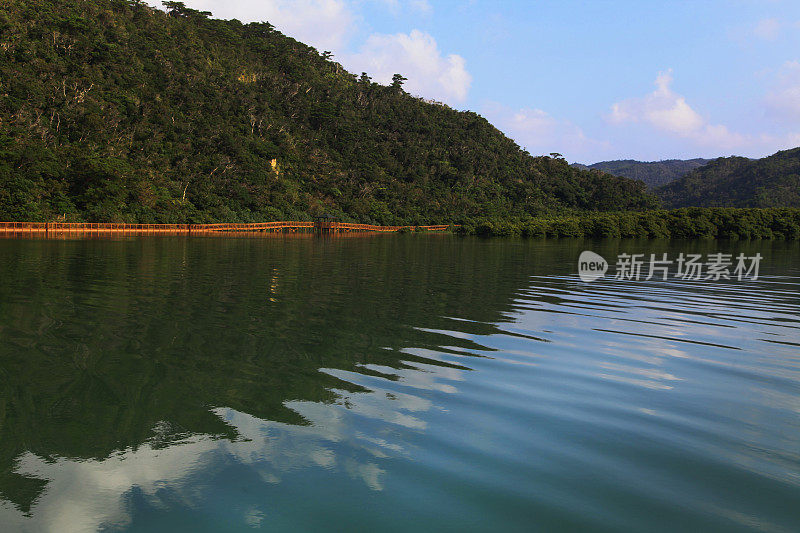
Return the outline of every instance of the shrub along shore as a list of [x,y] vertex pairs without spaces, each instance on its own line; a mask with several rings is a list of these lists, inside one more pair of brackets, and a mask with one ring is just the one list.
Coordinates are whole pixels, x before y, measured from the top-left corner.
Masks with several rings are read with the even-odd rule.
[[[523,218],[494,218],[466,219],[454,224],[433,226],[406,225],[400,226],[363,225],[344,223],[336,224],[343,230],[355,228],[361,230],[407,233],[411,232],[448,231],[458,234],[491,237],[558,238],[565,237],[608,238],[693,239],[733,239],[800,240],[800,208],[702,208],[695,207],[669,210],[551,213]],[[127,226],[118,231],[152,233],[167,233],[178,227],[188,233],[189,225],[199,230],[208,226],[220,231],[257,231],[301,227],[313,229],[313,223],[309,221],[292,222],[274,221],[261,223],[193,225],[189,224],[57,223],[51,224],[53,231],[84,232],[109,230],[109,226]],[[45,232],[45,222],[0,222],[0,233],[24,233],[34,231]]]
[[558,215],[550,214],[527,218],[464,220],[456,230],[462,234],[488,236],[557,237],[624,238],[720,239],[773,239],[800,240],[800,208],[682,208],[671,210],[660,210],[612,212],[587,212]]

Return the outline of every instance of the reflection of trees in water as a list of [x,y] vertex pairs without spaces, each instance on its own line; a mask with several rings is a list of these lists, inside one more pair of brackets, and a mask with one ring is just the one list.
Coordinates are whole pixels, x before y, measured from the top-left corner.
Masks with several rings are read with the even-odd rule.
[[[516,245],[472,243],[434,236],[356,240],[291,240],[145,239],[128,241],[2,242],[0,297],[0,377],[0,494],[25,512],[42,492],[44,478],[52,481],[72,468],[111,467],[119,449],[127,457],[146,457],[157,449],[246,448],[241,439],[245,418],[297,436],[309,431],[321,442],[336,418],[311,419],[309,413],[338,403],[380,419],[383,413],[399,412],[396,422],[411,416],[398,395],[384,396],[357,384],[356,373],[410,381],[408,374],[429,377],[416,367],[421,364],[455,368],[402,349],[435,350],[441,346],[468,351],[479,346],[446,333],[455,328],[471,333],[491,333],[511,308],[513,294],[527,283],[523,249]],[[374,470],[370,483],[378,487],[380,476]],[[458,322],[443,317],[465,317],[475,322]],[[222,415],[236,412],[235,421]],[[355,469],[372,463],[361,461]]]
[[[304,420],[302,425],[264,420],[230,408],[212,408],[209,413],[233,431],[237,438],[230,439],[202,433],[180,435],[165,421],[153,427],[150,438],[139,445],[112,453],[108,457],[88,459],[42,456],[26,451],[16,459],[14,473],[21,479],[47,484],[34,503],[22,510],[0,500],[0,521],[13,530],[31,527],[44,530],[55,527],[60,531],[91,531],[129,524],[131,519],[125,495],[135,491],[150,504],[159,506],[166,490],[171,498],[188,507],[199,507],[210,497],[207,484],[197,482],[198,478],[210,477],[234,464],[247,466],[250,476],[263,483],[280,484],[284,477],[299,469],[316,468],[343,473],[374,491],[382,491],[384,470],[379,463],[387,458],[406,455],[405,432],[425,430],[425,422],[417,416],[431,408],[431,402],[418,395],[376,388],[365,392],[333,391],[334,402],[287,401],[284,406]],[[348,418],[351,411],[358,416],[376,420],[394,429],[389,432],[370,431],[368,427],[356,427]],[[461,369],[429,366],[429,383],[460,378]],[[246,521],[252,521],[263,515],[254,496]],[[414,382],[404,382],[414,390]]]

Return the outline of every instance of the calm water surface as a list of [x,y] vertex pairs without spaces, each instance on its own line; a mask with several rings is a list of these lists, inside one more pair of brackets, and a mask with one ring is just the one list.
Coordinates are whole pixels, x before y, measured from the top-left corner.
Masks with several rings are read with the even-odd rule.
[[[0,240],[0,531],[111,531],[386,530],[503,531],[562,530],[633,531],[798,531],[800,524],[800,252],[797,243],[694,243],[478,240],[412,235],[335,239],[154,238],[69,241]],[[578,281],[576,258],[586,248],[613,260],[618,253],[743,252],[764,255],[759,281]]]

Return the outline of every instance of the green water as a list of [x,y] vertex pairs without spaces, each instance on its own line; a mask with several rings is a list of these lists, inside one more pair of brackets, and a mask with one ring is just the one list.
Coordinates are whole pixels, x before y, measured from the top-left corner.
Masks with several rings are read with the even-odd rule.
[[[69,241],[0,240],[0,531],[327,531],[520,531],[583,530],[612,531],[797,531],[800,527],[800,252],[797,243],[702,243],[474,240],[453,237],[408,235],[339,239],[154,238]],[[619,253],[743,252],[763,255],[758,281],[578,281],[576,259],[587,248],[611,260]]]

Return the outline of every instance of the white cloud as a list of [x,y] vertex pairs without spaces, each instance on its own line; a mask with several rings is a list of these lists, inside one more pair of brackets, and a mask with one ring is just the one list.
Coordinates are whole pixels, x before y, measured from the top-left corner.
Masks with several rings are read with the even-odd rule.
[[766,103],[769,110],[778,120],[797,124],[800,119],[800,61],[791,61],[784,64],[778,74],[776,86],[766,95]]
[[710,124],[696,111],[689,105],[684,97],[675,93],[671,87],[673,79],[672,70],[658,74],[655,83],[657,89],[644,97],[627,99],[613,104],[608,119],[612,124],[643,123],[674,136],[689,139],[698,145],[723,150],[735,149],[748,143],[745,137],[729,130],[726,126]]
[[382,34],[372,34],[357,53],[342,57],[343,64],[354,72],[366,71],[379,83],[388,83],[396,72],[409,79],[403,87],[410,93],[451,103],[464,102],[473,79],[466,68],[466,60],[457,54],[442,55],[434,38],[430,35],[415,29],[408,34],[402,33],[392,35]]
[[434,10],[428,0],[407,0],[403,1],[399,0],[374,0],[378,3],[386,5],[394,14],[398,14],[401,10],[402,7],[407,7],[414,11],[424,14],[430,14]]
[[772,41],[777,39],[782,31],[783,25],[777,18],[766,18],[759,21],[752,32],[759,38]]
[[597,157],[608,150],[610,146],[609,142],[595,140],[586,136],[581,128],[566,120],[561,120],[552,116],[544,110],[532,108],[524,108],[513,110],[498,103],[490,103],[484,107],[483,111],[489,120],[510,137],[534,155],[547,154],[554,152],[562,153],[570,160],[583,159],[589,153]]
[[229,19],[234,18],[244,22],[265,21],[272,24],[283,33],[320,50],[336,50],[346,46],[356,29],[359,19],[348,2],[341,0],[241,0],[222,2],[218,0],[184,0],[187,5],[194,9],[210,11],[215,18]]
[[[217,0],[185,0],[186,4],[194,9],[211,11],[216,18],[235,18],[243,22],[268,21],[283,33],[320,50],[329,50],[335,53],[335,59],[356,74],[365,71],[379,83],[389,83],[396,72],[409,78],[404,87],[409,93],[453,104],[465,102],[472,80],[463,57],[456,54],[443,55],[433,37],[418,30],[392,35],[372,33],[356,52],[352,52],[351,42],[365,25],[357,10],[358,2],[345,0],[238,0],[230,3]],[[374,0],[393,11],[405,8],[427,15],[433,10],[428,0]],[[147,0],[155,5],[157,0]]]
[[433,9],[430,3],[426,0],[411,0],[409,4],[415,10],[419,12],[424,14],[428,14],[432,13]]

